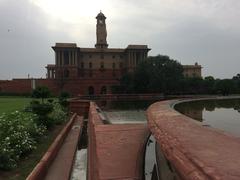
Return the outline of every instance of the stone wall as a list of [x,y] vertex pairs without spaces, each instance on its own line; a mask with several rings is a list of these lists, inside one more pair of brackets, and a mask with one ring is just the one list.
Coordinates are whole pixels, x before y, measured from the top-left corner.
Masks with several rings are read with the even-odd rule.
[[73,96],[80,95],[89,94],[89,88],[92,87],[93,89],[93,94],[101,94],[104,86],[106,90],[105,93],[111,93],[111,87],[114,85],[118,85],[118,81],[117,80],[109,79],[93,79],[87,78],[85,79],[69,79],[65,80],[45,79],[15,79],[7,81],[1,81],[0,84],[0,93],[4,93],[21,94],[29,94],[32,92],[33,86],[33,81],[35,81],[35,87],[40,86],[47,86],[54,95],[58,95],[61,91],[65,91],[70,93]]

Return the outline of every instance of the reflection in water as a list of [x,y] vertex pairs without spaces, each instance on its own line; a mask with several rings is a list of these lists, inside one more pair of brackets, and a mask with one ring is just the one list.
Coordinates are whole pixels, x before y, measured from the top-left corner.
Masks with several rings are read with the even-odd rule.
[[204,122],[204,124],[208,124],[214,128],[218,128],[235,135],[240,136],[239,127],[240,129],[240,99],[225,99],[223,100],[209,100],[197,101],[181,103],[176,105],[175,108],[178,111],[183,114],[199,121]]
[[143,101],[137,100],[139,101],[99,101],[95,102],[104,110],[104,113],[108,118],[111,123],[116,124],[136,123],[146,123],[146,118],[145,111],[148,107],[150,105],[155,102],[153,101]]
[[132,101],[96,101],[97,105],[102,108],[100,109],[107,110],[146,110],[148,107],[149,106],[155,102],[157,101],[149,100],[138,100],[134,101],[130,100]]

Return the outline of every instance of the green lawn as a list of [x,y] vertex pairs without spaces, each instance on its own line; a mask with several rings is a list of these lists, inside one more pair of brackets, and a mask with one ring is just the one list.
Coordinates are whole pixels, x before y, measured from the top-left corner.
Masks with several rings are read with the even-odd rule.
[[26,107],[32,99],[33,98],[19,97],[1,97],[0,95],[0,114],[3,113],[8,113],[13,111],[25,109],[23,108]]

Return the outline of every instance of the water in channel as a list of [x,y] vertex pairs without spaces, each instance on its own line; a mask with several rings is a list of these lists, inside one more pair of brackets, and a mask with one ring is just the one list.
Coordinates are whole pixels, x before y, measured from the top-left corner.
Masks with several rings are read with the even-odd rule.
[[146,116],[145,112],[148,107],[153,103],[156,101],[143,101],[137,100],[139,101],[98,101],[96,102],[100,108],[101,108],[108,119],[112,124],[118,124],[137,123],[146,123]]

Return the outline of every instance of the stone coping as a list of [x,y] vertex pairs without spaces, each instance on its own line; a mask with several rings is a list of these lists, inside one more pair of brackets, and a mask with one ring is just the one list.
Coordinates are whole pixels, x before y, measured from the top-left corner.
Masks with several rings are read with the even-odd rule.
[[[205,127],[199,122],[179,113],[172,108],[176,103],[180,103],[181,101],[171,100],[173,101],[168,101],[156,102],[149,107],[147,111],[148,127],[159,144],[166,158],[172,165],[181,179],[214,179],[218,180],[222,179],[231,180],[235,180],[240,179],[240,138],[231,135],[210,127]],[[217,98],[220,99],[227,99],[225,98]],[[197,100],[203,100],[202,98]]]

